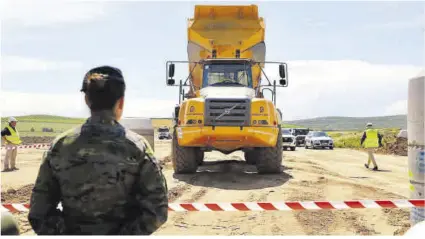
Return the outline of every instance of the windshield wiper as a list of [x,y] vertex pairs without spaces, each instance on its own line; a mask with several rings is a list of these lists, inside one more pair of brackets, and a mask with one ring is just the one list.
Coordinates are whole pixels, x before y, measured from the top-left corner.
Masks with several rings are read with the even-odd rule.
[[235,82],[231,81],[233,82],[228,81],[226,82],[218,82],[210,85],[210,86],[217,85],[244,85],[237,82]]

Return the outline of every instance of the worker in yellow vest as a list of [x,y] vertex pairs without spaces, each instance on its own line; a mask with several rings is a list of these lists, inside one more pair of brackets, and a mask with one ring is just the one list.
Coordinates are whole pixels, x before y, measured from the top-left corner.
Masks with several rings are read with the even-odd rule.
[[378,168],[374,155],[374,149],[380,147],[382,147],[382,136],[378,131],[377,129],[373,129],[372,127],[372,123],[367,123],[365,132],[364,132],[362,137],[361,140],[361,145],[365,145],[363,146],[367,149],[368,155],[368,160],[367,164],[363,165],[367,168],[369,168],[370,163],[372,162],[374,166],[373,170],[377,172]]
[[[17,148],[18,145],[21,144],[21,140],[19,134],[19,133],[16,128],[17,121],[14,117],[10,117],[8,122],[9,124],[1,131],[2,141],[5,144],[6,148],[6,155],[4,159],[4,167],[2,172],[7,172],[15,170],[18,170],[15,165],[16,164]],[[9,164],[10,162],[10,166],[9,168]]]

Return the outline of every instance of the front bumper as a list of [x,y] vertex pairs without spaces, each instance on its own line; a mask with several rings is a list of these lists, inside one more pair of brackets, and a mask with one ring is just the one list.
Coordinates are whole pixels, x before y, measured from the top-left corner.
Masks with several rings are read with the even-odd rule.
[[313,143],[314,147],[333,147],[333,142],[319,142],[321,141],[317,142],[318,141],[314,142],[313,140]]
[[305,143],[305,138],[303,139],[296,139],[296,141],[295,142],[299,145],[304,145]]
[[179,145],[189,147],[200,147],[213,148],[228,151],[244,148],[261,147],[275,147],[279,129],[276,127],[244,127],[214,126],[216,127],[206,126],[194,127],[190,127],[177,127],[176,131]]
[[290,142],[285,142],[285,139],[282,139],[282,143],[283,147],[295,147],[296,145],[295,140],[293,140]]

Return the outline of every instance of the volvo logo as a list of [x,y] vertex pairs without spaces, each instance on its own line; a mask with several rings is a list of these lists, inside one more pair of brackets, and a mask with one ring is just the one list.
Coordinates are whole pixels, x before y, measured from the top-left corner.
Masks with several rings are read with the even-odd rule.
[[215,118],[215,120],[218,120],[225,115],[226,115],[230,114],[232,110],[236,108],[239,104],[240,103],[236,104],[233,106],[234,107],[224,109],[224,112],[222,114]]

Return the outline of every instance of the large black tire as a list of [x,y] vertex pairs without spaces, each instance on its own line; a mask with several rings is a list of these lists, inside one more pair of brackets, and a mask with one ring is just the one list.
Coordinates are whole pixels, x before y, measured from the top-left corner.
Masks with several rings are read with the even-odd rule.
[[244,154],[245,161],[248,163],[246,164],[255,165],[258,160],[259,156],[259,152],[257,150],[254,150],[246,152]]
[[279,128],[278,136],[277,139],[278,139],[276,144],[274,147],[266,148],[260,148],[258,149],[259,155],[259,159],[256,164],[258,173],[261,174],[268,174],[281,173],[282,159],[282,140],[278,140],[282,138],[281,133],[281,129]]
[[189,147],[182,147],[178,145],[176,131],[174,131],[173,136],[174,136],[172,142],[172,160],[174,171],[177,174],[185,174],[196,173],[196,171],[198,167],[197,155],[196,150],[197,152],[197,148]]
[[296,147],[291,147],[291,149],[290,147],[291,151],[295,151]]
[[196,160],[198,164],[198,165],[202,165],[204,161],[204,151],[203,151],[198,148],[195,150],[196,156]]

